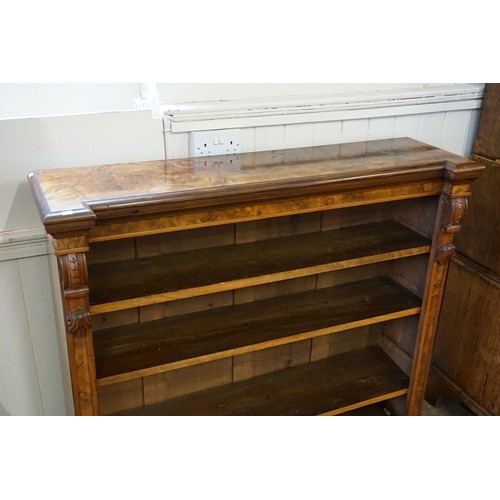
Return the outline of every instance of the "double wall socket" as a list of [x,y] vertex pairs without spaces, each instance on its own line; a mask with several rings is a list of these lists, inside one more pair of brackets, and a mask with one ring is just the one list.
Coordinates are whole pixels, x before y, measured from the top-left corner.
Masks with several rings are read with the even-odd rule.
[[195,132],[189,132],[189,153],[190,157],[197,157],[221,155],[237,154],[241,153],[241,133],[240,129],[233,129],[229,130],[219,130]]

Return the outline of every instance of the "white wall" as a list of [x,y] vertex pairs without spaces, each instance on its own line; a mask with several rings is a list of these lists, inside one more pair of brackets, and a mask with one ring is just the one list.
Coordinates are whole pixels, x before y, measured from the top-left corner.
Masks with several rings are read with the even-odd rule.
[[139,98],[141,94],[139,83],[0,83],[0,119],[26,117],[60,115],[127,110],[134,110],[134,99]]
[[[297,121],[297,115],[261,116],[257,123],[254,116],[245,116],[245,107],[241,108],[241,97],[248,94],[269,97],[271,91],[280,96],[289,95],[291,89],[288,83],[277,87],[237,87],[227,84],[195,84],[192,88],[181,84],[171,84],[169,96],[184,101],[202,97],[232,96],[240,99],[239,110],[231,119],[225,114],[222,121],[217,116],[219,108],[217,101],[210,104],[210,112],[196,118],[197,104],[190,107],[188,120],[181,110],[172,117],[183,131],[175,132],[170,119],[153,119],[150,111],[113,112],[81,115],[0,120],[0,316],[2,320],[0,331],[0,412],[16,415],[49,415],[66,414],[65,386],[68,382],[63,357],[59,353],[56,331],[61,328],[61,321],[57,321],[50,283],[52,277],[44,231],[26,181],[26,175],[30,170],[158,159],[164,157],[164,140],[168,158],[188,156],[188,130],[213,126],[241,127],[244,151],[303,146],[400,136],[410,136],[467,156],[471,152],[481,98],[461,100],[456,98],[429,106],[424,98],[410,107],[374,108],[359,116],[359,110],[344,109],[340,115],[330,109],[327,114],[312,110]],[[322,84],[314,89],[308,84],[307,89],[295,87],[292,92],[325,93],[328,89]],[[287,109],[294,113],[294,102],[287,99]],[[415,86],[417,101],[421,86]],[[272,120],[273,125],[265,124],[266,119]],[[295,104],[300,108],[300,98]]]
[[27,174],[32,170],[48,168],[57,168],[133,161],[156,160],[163,157],[163,141],[161,120],[152,119],[150,110],[138,111],[118,112],[9,120],[0,120],[0,172],[1,177],[0,194],[0,231],[10,231],[41,226],[26,179]]
[[[53,270],[50,265],[46,237],[26,177],[30,170],[161,159],[164,155],[162,121],[152,118],[150,110],[144,110],[0,120],[0,315],[2,322],[0,329],[0,414],[25,415],[63,415],[67,413],[67,374],[63,358],[59,354],[58,331],[62,322],[57,320],[51,285]],[[47,115],[55,110],[45,101]],[[81,97],[81,102],[88,101],[91,95]]]

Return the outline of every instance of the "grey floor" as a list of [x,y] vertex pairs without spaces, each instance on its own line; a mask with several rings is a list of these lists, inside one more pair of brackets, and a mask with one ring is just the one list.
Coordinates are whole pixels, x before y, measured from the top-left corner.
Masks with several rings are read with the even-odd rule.
[[[466,407],[454,400],[447,398],[439,398],[436,405],[430,405],[428,402],[424,401],[422,416],[474,416],[474,413]],[[346,416],[394,416],[395,414],[393,410],[390,406],[383,402],[377,404],[355,410],[342,415]]]
[[474,416],[474,413],[466,407],[459,403],[453,400],[446,398],[440,398],[435,406],[433,406],[426,402],[424,402],[423,415],[428,416]]

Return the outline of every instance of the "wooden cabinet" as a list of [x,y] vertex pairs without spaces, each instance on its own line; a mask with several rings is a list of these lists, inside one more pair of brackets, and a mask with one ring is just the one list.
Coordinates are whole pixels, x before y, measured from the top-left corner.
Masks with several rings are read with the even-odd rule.
[[29,177],[45,226],[53,240],[59,271],[76,414],[169,415],[337,415],[388,400],[408,415],[421,413],[444,285],[455,234],[459,231],[467,209],[470,185],[483,167],[466,159],[408,138],[226,156],[31,172]]
[[439,326],[434,359],[433,380],[434,392],[444,394],[460,400],[479,414],[500,415],[500,233],[499,229],[500,209],[500,84],[486,84],[473,158],[487,167],[474,186],[474,202],[464,224],[464,230],[456,239],[457,252],[450,265],[450,274],[446,290]]

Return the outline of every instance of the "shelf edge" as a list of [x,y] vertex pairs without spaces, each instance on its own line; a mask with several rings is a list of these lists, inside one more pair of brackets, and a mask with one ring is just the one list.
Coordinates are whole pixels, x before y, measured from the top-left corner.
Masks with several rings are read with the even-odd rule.
[[430,252],[430,245],[425,245],[404,250],[400,250],[364,257],[335,262],[311,267],[292,270],[250,278],[244,278],[237,280],[198,287],[140,297],[101,304],[90,305],[90,312],[95,315],[113,312],[167,302],[244,288],[319,274],[371,264],[425,254]]
[[408,392],[408,388],[407,388],[389,393],[357,403],[334,410],[333,411],[320,414],[319,416],[334,416],[343,414],[353,410],[361,408],[384,401],[394,398],[406,395]]
[[187,359],[164,364],[130,372],[96,379],[99,387],[162,373],[207,362],[256,351],[322,336],[341,332],[352,329],[419,314],[421,309],[419,306],[382,315],[320,329],[280,338],[256,344],[252,344],[240,347]]

